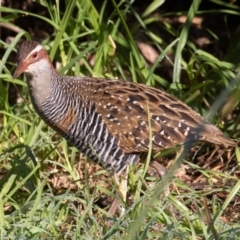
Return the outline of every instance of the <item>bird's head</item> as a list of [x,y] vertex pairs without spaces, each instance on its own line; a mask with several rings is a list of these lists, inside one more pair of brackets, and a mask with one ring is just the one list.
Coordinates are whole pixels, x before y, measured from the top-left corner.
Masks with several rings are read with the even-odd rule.
[[17,67],[14,73],[13,77],[14,79],[18,77],[23,73],[29,74],[29,75],[33,76],[37,74],[38,72],[47,70],[47,69],[52,67],[52,64],[46,51],[41,44],[35,41],[24,41],[19,48],[17,54]]

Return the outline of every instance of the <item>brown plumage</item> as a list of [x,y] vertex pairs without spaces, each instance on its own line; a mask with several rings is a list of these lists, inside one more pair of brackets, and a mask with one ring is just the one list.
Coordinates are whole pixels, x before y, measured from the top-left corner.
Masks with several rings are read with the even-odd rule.
[[[195,111],[179,100],[165,92],[145,85],[110,79],[102,79],[87,77],[81,77],[63,76],[59,75],[53,67],[47,53],[39,43],[30,41],[22,44],[18,51],[18,66],[13,77],[18,77],[22,72],[26,73],[31,98],[35,109],[40,116],[52,127],[87,156],[110,170],[114,170],[118,173],[128,165],[138,161],[142,153],[146,153],[149,148],[149,143],[152,142],[152,150],[155,152],[163,149],[170,148],[183,143],[190,139],[194,139],[200,141],[204,141],[231,146],[235,146],[235,142],[226,137],[219,129],[206,120]],[[152,139],[150,139],[150,130],[152,135]]]
[[170,148],[185,142],[190,135],[195,139],[201,141],[206,141],[218,144],[234,146],[234,142],[228,138],[216,127],[203,118],[202,116],[182,102],[174,97],[160,90],[140,84],[135,84],[122,81],[111,80],[99,81],[95,80],[95,88],[99,91],[88,98],[97,103],[97,111],[102,114],[102,118],[110,133],[117,136],[120,141],[119,145],[126,152],[147,152],[149,148],[149,137],[150,133],[149,128],[152,132],[152,147],[155,152],[166,148]]

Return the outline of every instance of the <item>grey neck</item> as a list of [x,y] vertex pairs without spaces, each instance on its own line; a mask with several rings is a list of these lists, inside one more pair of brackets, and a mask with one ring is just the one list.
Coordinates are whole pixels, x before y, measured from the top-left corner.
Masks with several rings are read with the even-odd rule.
[[51,95],[52,91],[51,80],[52,82],[53,72],[54,70],[48,65],[44,64],[40,64],[39,63],[38,68],[31,69],[31,73],[26,72],[27,79],[27,83],[29,88],[30,96],[34,107],[37,112],[41,112],[42,105],[44,104]]

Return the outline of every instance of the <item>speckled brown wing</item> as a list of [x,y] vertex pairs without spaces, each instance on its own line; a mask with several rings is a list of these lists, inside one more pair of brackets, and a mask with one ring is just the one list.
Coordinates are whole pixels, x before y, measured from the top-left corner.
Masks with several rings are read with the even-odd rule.
[[121,148],[126,152],[147,152],[149,148],[150,136],[150,128],[152,133],[152,147],[153,151],[158,151],[162,149],[169,148],[184,143],[187,137],[191,136],[196,139],[202,141],[208,141],[217,144],[224,144],[234,146],[235,143],[230,140],[217,128],[208,122],[196,112],[176,98],[164,92],[148,86],[140,84],[135,84],[127,82],[115,80],[95,80],[92,87],[95,89],[92,94],[91,98],[96,104],[96,111],[101,114],[102,118],[111,134],[117,136]]

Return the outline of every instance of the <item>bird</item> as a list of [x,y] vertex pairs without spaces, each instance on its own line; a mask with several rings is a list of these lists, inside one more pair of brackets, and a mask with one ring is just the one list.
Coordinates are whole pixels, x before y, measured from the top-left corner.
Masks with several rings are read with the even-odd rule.
[[127,166],[139,162],[142,156],[148,152],[151,143],[152,152],[156,152],[183,144],[191,139],[222,145],[235,147],[236,143],[224,135],[221,130],[207,120],[197,112],[175,97],[162,90],[142,84],[114,79],[105,79],[83,76],[70,76],[60,75],[54,67],[47,52],[38,41],[24,41],[17,50],[17,67],[13,76],[15,80],[23,73],[25,74],[32,104],[36,112],[47,124],[81,152],[110,172],[120,174]]

